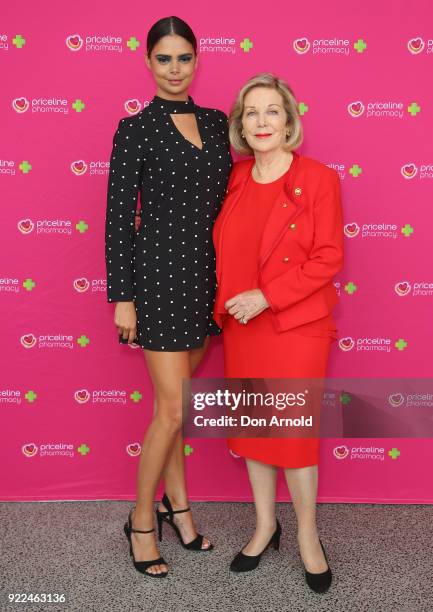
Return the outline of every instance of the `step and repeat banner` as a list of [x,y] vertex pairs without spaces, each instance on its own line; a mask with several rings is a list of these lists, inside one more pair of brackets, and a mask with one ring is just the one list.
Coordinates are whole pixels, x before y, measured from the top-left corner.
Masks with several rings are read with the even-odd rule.
[[[2,471],[0,500],[58,500],[133,499],[142,438],[153,411],[153,396],[141,348],[121,345],[113,321],[114,305],[107,303],[104,252],[105,195],[113,135],[120,118],[135,115],[148,104],[156,90],[144,62],[147,29],[159,18],[175,14],[189,22],[199,39],[200,63],[191,93],[197,104],[229,111],[238,91],[248,78],[262,71],[272,71],[289,82],[297,98],[305,132],[300,152],[335,168],[341,177],[345,230],[345,268],[334,282],[341,299],[335,313],[339,337],[332,347],[328,377],[396,378],[388,403],[406,411],[406,419],[424,418],[433,405],[433,384],[409,385],[410,379],[432,377],[433,260],[431,246],[433,165],[432,132],[433,9],[428,2],[418,2],[409,12],[404,2],[365,2],[356,7],[335,1],[292,5],[277,0],[265,12],[247,2],[166,3],[162,10],[153,4],[131,0],[125,8],[112,0],[78,1],[50,9],[27,1],[2,8],[0,36],[2,138],[0,142],[1,246],[0,289],[3,343],[0,389]],[[321,442],[319,502],[433,503],[433,484],[429,469],[433,461],[432,435],[427,426],[412,437],[354,437],[324,438]],[[229,453],[225,439],[185,439],[185,455],[191,500],[250,500],[251,496],[244,460]],[[197,376],[212,378],[223,377],[222,338],[214,338]],[[346,412],[351,410],[347,395],[336,393],[333,400]],[[279,479],[279,500],[288,499],[287,491]]]

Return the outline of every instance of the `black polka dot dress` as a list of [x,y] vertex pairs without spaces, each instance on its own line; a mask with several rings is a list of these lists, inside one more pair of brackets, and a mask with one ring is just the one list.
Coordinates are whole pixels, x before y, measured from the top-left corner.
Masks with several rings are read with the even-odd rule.
[[[215,257],[212,240],[212,227],[225,195],[232,162],[228,139],[227,116],[221,111],[197,106],[191,97],[185,102],[168,100],[155,96],[145,109],[133,117],[121,119],[114,137],[109,173],[105,227],[105,256],[107,276],[107,302],[134,301],[137,315],[137,335],[135,342],[145,349],[161,351],[179,351],[202,347],[206,335],[218,335],[221,331],[211,317],[216,288]],[[170,115],[178,113],[194,113],[203,145],[202,149],[189,142],[176,127]],[[138,195],[140,199],[141,224],[137,233],[134,225]]]

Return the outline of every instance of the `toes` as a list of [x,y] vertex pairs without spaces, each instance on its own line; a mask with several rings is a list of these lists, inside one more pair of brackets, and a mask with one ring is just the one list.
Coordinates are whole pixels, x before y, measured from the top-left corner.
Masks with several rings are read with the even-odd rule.
[[147,571],[152,574],[160,574],[167,571],[166,566],[160,565],[153,565],[155,566],[150,566]]
[[202,545],[202,549],[206,549],[209,548],[210,544],[210,542],[207,538],[203,538]]

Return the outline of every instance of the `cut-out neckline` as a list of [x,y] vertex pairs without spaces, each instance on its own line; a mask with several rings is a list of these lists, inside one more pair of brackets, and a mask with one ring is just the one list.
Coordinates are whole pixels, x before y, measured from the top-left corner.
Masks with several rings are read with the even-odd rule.
[[201,143],[201,147],[198,146],[186,137],[179,129],[174,122],[172,114],[169,114],[170,119],[174,127],[180,136],[188,143],[196,149],[201,152],[204,150],[204,143],[201,132],[200,131],[199,122],[195,113],[191,113],[195,118],[196,122],[197,130]]

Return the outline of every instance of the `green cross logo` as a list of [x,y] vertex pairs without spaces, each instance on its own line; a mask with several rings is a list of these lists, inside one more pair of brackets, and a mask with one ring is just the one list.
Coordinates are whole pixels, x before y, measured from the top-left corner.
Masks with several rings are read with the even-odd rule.
[[83,348],[84,348],[90,343],[90,339],[86,336],[84,335],[82,335],[77,339],[77,343]]
[[141,400],[142,399],[142,395],[139,391],[135,390],[130,394],[130,398],[135,402],[137,402]]
[[140,46],[140,42],[134,37],[130,37],[130,38],[127,42],[127,46],[130,50],[135,51]]
[[244,40],[240,43],[240,47],[242,48],[245,53],[247,53],[253,48],[253,44],[251,40],[248,38],[244,38]]
[[22,161],[19,165],[19,169],[21,170],[23,174],[27,174],[32,168],[31,164],[27,161]]
[[24,396],[27,401],[31,403],[37,399],[37,395],[33,390],[29,390]]
[[355,178],[359,176],[362,172],[362,168],[357,165],[359,164],[355,164],[349,169],[349,173]]
[[81,220],[77,223],[75,227],[80,233],[84,233],[87,231],[88,227],[87,223],[85,221]]
[[83,456],[85,456],[90,450],[90,448],[85,444],[81,444],[77,449],[78,452]]
[[420,112],[421,109],[420,108],[416,102],[412,102],[410,106],[408,106],[407,110],[412,116],[416,116],[417,113]]
[[13,39],[12,41],[15,46],[19,49],[20,49],[25,45],[26,41],[21,35],[16,35]]
[[344,290],[350,295],[351,295],[357,290],[357,286],[351,281],[344,286]]
[[31,279],[26,279],[23,283],[23,287],[25,287],[27,291],[31,291],[36,285],[36,283]]
[[401,453],[397,448],[393,447],[392,449],[388,451],[388,455],[394,460],[395,460],[399,457]]
[[351,400],[351,396],[347,392],[343,392],[340,396],[340,401],[343,405],[347,405]]
[[358,39],[358,40],[353,46],[358,53],[363,53],[366,48],[367,48],[367,44],[362,39]]
[[79,113],[85,108],[85,104],[82,100],[78,99],[73,102],[72,107],[75,111]]
[[395,342],[395,346],[399,351],[403,351],[408,345],[408,344],[405,340],[400,338],[399,340]]
[[303,116],[307,111],[308,113],[309,107],[304,102],[300,102],[298,105],[298,111],[300,116]]
[[409,237],[413,232],[414,231],[413,227],[409,224],[407,224],[401,228],[401,233],[403,233],[405,237]]
[[191,455],[193,453],[193,449],[189,444],[185,444],[184,447],[184,455],[187,456]]

